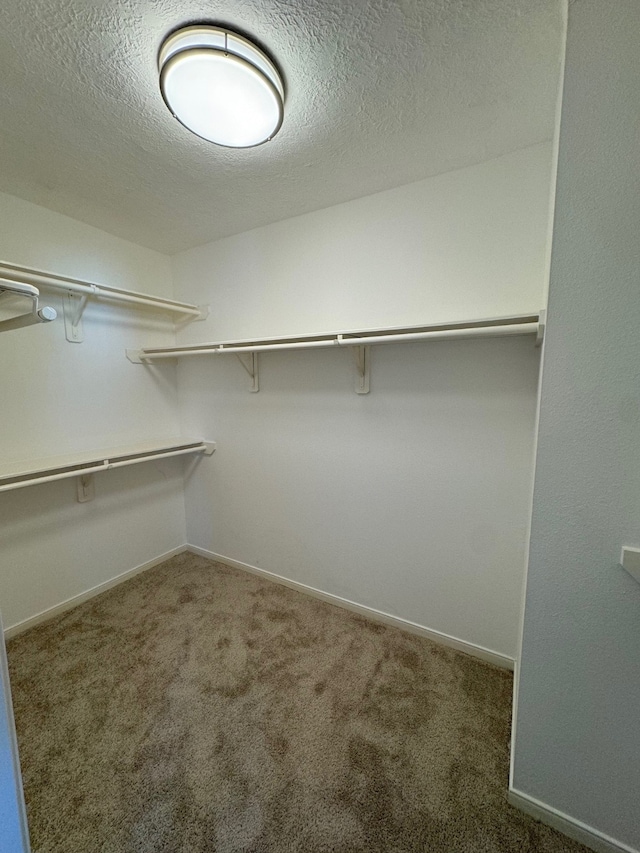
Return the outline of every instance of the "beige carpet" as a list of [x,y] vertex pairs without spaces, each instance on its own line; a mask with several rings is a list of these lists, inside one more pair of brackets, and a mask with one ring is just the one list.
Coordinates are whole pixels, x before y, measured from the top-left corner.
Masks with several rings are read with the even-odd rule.
[[185,553],[59,617],[14,639],[9,645],[11,676],[33,848],[36,853],[367,853],[464,853],[584,851],[582,847],[512,809],[506,802],[511,674],[422,639],[366,620],[254,576]]

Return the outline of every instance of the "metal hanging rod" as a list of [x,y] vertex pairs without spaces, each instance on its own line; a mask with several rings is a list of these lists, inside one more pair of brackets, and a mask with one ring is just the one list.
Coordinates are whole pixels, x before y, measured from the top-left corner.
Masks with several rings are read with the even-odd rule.
[[514,315],[507,317],[468,321],[463,323],[441,324],[430,326],[396,328],[392,327],[380,329],[334,333],[321,335],[205,343],[180,347],[161,347],[127,350],[127,356],[133,363],[142,363],[165,359],[214,354],[234,354],[335,347],[359,347],[389,343],[498,337],[517,335],[535,335],[540,341],[543,324],[541,314],[529,315]]
[[145,307],[160,311],[179,314],[186,318],[203,319],[207,316],[208,310],[199,306],[128,290],[76,279],[33,268],[24,267],[6,262],[0,260],[0,277],[14,284],[25,284],[47,289],[56,290],[88,297]]
[[252,379],[251,391],[256,392],[260,388],[258,359],[260,352],[339,347],[347,347],[354,353],[356,365],[356,379],[355,390],[357,394],[369,394],[371,365],[369,349],[371,345],[424,341],[486,338],[519,335],[533,335],[538,346],[542,341],[544,330],[544,311],[537,314],[517,315],[427,326],[395,327],[294,337],[281,337],[196,344],[191,346],[147,348],[139,350],[126,350],[127,358],[134,363],[151,363],[157,360],[220,354],[235,354]]
[[31,300],[31,310],[14,317],[0,321],[0,332],[27,327],[39,323],[45,323],[54,320],[57,316],[55,309],[49,306],[39,307],[39,289],[33,285],[11,281],[0,277],[0,299],[6,296],[18,296],[25,297]]
[[102,471],[138,464],[144,462],[190,454],[211,455],[215,449],[215,443],[199,440],[177,440],[172,441],[117,448],[100,452],[80,454],[76,456],[55,457],[36,463],[28,463],[23,467],[17,463],[0,475],[0,492],[4,492],[74,477],[78,478],[78,500],[83,502],[93,498],[93,490],[89,475]]

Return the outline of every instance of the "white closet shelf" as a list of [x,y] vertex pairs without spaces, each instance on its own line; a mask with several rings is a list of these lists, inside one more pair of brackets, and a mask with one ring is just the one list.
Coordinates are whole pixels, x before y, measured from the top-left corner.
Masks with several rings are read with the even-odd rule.
[[74,477],[78,478],[78,499],[82,501],[91,499],[89,475],[98,472],[155,460],[190,454],[211,455],[215,449],[215,443],[196,439],[179,438],[146,442],[94,451],[29,460],[4,463],[0,472],[0,492],[8,491],[30,486]]
[[184,320],[196,320],[205,319],[209,312],[208,306],[199,306],[160,297],[65,276],[42,270],[0,261],[0,279],[14,285],[25,285],[43,289],[62,291],[65,295],[64,307],[66,335],[69,342],[81,342],[83,338],[80,325],[83,313],[89,298],[111,301],[129,305],[138,308],[145,308],[158,312],[164,312],[177,315]]
[[350,347],[377,344],[407,342],[423,340],[452,339],[532,334],[537,336],[540,330],[541,314],[527,314],[450,323],[404,327],[390,327],[351,331],[334,332],[310,335],[263,338],[204,343],[182,346],[143,348],[138,350],[127,349],[127,356],[134,364],[162,359],[213,354],[231,354],[292,349],[326,348],[336,346]]
[[[369,368],[368,347],[372,345],[437,340],[454,340],[525,335],[535,336],[536,343],[541,344],[544,330],[544,311],[534,314],[522,314],[438,324],[400,327],[389,327],[308,335],[250,339],[204,343],[182,346],[142,348],[138,350],[126,349],[126,356],[134,363],[149,363],[156,360],[220,354],[236,354],[253,380],[252,391],[258,391],[258,373],[257,354],[261,352],[321,348],[328,348],[336,346],[355,348],[358,376],[356,387],[357,393],[367,393],[369,389]],[[242,359],[247,356],[252,356],[249,364]]]
[[0,321],[0,332],[21,328],[40,323],[50,322],[56,318],[57,312],[51,307],[47,306],[39,307],[39,290],[35,286],[27,284],[14,282],[0,277],[0,299],[4,300],[14,297],[26,298],[31,302],[30,310]]

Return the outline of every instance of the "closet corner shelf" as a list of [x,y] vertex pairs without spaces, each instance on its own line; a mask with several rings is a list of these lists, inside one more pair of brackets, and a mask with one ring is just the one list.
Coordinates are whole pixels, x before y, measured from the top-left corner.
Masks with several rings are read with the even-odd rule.
[[534,314],[522,314],[427,325],[404,327],[390,327],[309,335],[250,339],[195,344],[186,346],[158,347],[126,350],[127,357],[132,363],[149,364],[157,360],[207,355],[230,354],[236,355],[252,380],[251,391],[259,391],[258,353],[271,351],[339,347],[349,347],[355,355],[357,373],[355,392],[362,394],[368,393],[370,369],[369,349],[370,345],[426,341],[471,339],[520,335],[534,335],[536,345],[541,345],[544,333],[544,310]]
[[83,340],[81,321],[88,299],[91,298],[127,304],[133,307],[150,309],[159,312],[174,314],[184,321],[205,319],[209,313],[209,307],[186,303],[64,276],[37,269],[0,261],[0,291],[5,283],[14,287],[28,287],[59,291],[64,293],[63,303],[66,337],[69,342],[78,343]]
[[50,322],[56,318],[57,312],[51,307],[47,306],[39,307],[39,289],[32,285],[14,282],[0,277],[0,300],[15,297],[19,297],[30,301],[30,310],[0,321],[0,332],[27,327],[36,324]]
[[99,472],[149,461],[190,454],[212,455],[216,447],[215,442],[193,439],[181,438],[140,443],[97,451],[10,463],[5,464],[0,472],[0,492],[8,491],[39,484],[75,477],[77,478],[77,495],[80,502],[91,500],[94,494],[92,475]]

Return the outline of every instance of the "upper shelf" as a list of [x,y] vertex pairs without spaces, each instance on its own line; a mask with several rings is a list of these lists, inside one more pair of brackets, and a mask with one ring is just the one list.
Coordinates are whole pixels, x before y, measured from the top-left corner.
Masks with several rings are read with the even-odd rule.
[[263,338],[204,343],[185,346],[155,347],[127,351],[127,356],[133,363],[142,363],[161,359],[227,353],[235,354],[293,349],[326,348],[336,346],[356,347],[380,344],[429,340],[460,339],[534,334],[538,343],[541,337],[543,322],[541,313],[478,319],[458,322],[404,327],[388,327],[373,329],[327,333],[312,335]]
[[0,301],[17,297],[23,302],[25,298],[30,301],[30,311],[24,311],[13,317],[0,321],[0,332],[15,329],[22,328],[39,323],[50,322],[56,318],[57,312],[51,307],[47,306],[39,307],[39,292],[37,287],[0,278]]
[[184,320],[193,320],[204,319],[208,314],[208,307],[204,307],[128,290],[68,277],[37,269],[16,265],[8,262],[0,261],[0,280],[15,286],[30,286],[43,289],[61,291],[65,293],[64,312],[67,339],[72,342],[79,342],[83,339],[80,324],[85,307],[89,298],[127,304],[133,307],[142,308],[175,315]]
[[535,337],[536,344],[540,345],[544,332],[544,311],[534,314],[523,314],[428,325],[401,327],[391,327],[310,335],[264,338],[194,344],[185,346],[153,347],[126,351],[127,357],[134,363],[150,363],[156,360],[218,354],[236,354],[252,379],[251,391],[259,391],[258,353],[272,351],[338,347],[350,347],[356,357],[357,376],[355,391],[360,394],[368,394],[370,368],[369,345],[423,341],[484,338],[520,335],[530,335]]

